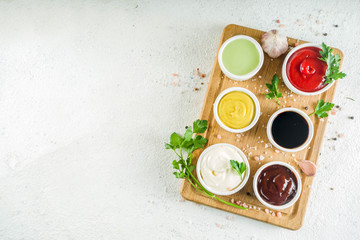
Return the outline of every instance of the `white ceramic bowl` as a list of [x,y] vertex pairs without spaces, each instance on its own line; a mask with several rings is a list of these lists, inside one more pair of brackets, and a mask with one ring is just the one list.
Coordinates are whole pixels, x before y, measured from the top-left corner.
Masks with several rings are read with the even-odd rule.
[[[203,151],[199,157],[198,162],[197,160],[196,171],[197,175],[200,182],[204,188],[216,195],[224,195],[222,196],[234,194],[239,191],[244,187],[248,180],[250,175],[250,166],[248,161],[245,155],[240,149],[233,145],[225,143],[218,143],[220,144],[215,144],[208,147]],[[228,146],[235,149],[237,151],[238,151],[246,165],[246,170],[245,177],[241,183],[236,188],[231,191],[221,192],[214,190],[205,183],[202,177],[200,170],[201,162],[205,154],[212,149],[221,146]]]
[[[222,71],[228,78],[235,80],[241,81],[249,79],[255,75],[261,68],[263,64],[264,58],[264,54],[261,45],[254,39],[248,36],[242,35],[239,35],[232,37],[225,41],[219,50],[218,59],[219,64]],[[222,60],[222,55],[225,48],[229,43],[238,39],[244,39],[248,40],[253,43],[258,51],[260,60],[258,66],[251,72],[245,75],[236,75],[228,71],[225,67]]]
[[[307,114],[300,110],[296,108],[283,108],[272,114],[272,115],[268,121],[267,126],[267,136],[271,144],[278,149],[282,151],[289,152],[296,152],[301,150],[305,148],[311,141],[313,137],[314,132],[314,128],[311,120]],[[277,144],[273,138],[271,128],[272,128],[272,124],[274,120],[280,113],[286,112],[289,111],[295,112],[299,114],[307,121],[309,128],[309,134],[307,140],[300,146],[296,148],[285,148]]]
[[[257,122],[260,116],[260,104],[257,98],[252,92],[247,89],[239,87],[233,87],[225,90],[218,95],[213,106],[214,115],[215,119],[220,126],[221,127],[226,130],[233,133],[240,133],[245,132],[251,129]],[[255,115],[253,120],[250,124],[250,125],[244,128],[240,129],[234,129],[227,126],[220,120],[218,113],[218,106],[221,99],[227,94],[235,91],[243,92],[245,93],[251,97],[255,104]]]
[[[298,172],[290,165],[286,163],[279,161],[275,161],[265,164],[258,169],[254,176],[253,181],[253,189],[256,197],[261,203],[267,207],[275,210],[279,210],[288,208],[294,204],[299,198],[301,194],[302,189],[302,185],[301,178]],[[294,174],[297,180],[297,191],[295,197],[289,202],[283,205],[273,205],[265,201],[260,195],[257,188],[257,183],[260,173],[267,167],[272,165],[281,165],[286,167],[291,170]]]
[[307,47],[316,47],[321,49],[321,46],[317,44],[309,43],[304,43],[306,44],[302,44],[292,49],[286,56],[283,63],[282,70],[282,77],[285,84],[291,91],[297,94],[302,95],[310,96],[311,95],[317,95],[322,93],[328,90],[334,83],[334,80],[332,83],[328,84],[323,88],[317,91],[313,92],[308,92],[302,91],[293,86],[289,80],[287,76],[286,69],[287,64],[289,59],[297,50]]

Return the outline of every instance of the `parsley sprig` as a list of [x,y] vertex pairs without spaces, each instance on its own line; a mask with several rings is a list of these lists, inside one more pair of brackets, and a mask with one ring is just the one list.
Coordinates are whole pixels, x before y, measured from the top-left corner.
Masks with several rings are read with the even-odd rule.
[[319,100],[317,104],[314,112],[308,115],[310,116],[314,114],[316,114],[318,118],[324,118],[328,117],[328,113],[327,112],[331,110],[334,106],[335,104],[328,102],[324,102],[324,100]]
[[237,171],[241,178],[242,180],[242,175],[246,170],[246,164],[243,162],[239,163],[238,161],[234,160],[230,160],[230,163],[233,169]]
[[192,173],[196,166],[192,165],[193,153],[196,149],[203,148],[207,142],[207,139],[201,136],[196,134],[205,132],[207,128],[207,120],[196,120],[193,124],[193,126],[188,127],[183,137],[176,133],[172,133],[170,137],[170,144],[165,142],[165,148],[173,150],[179,159],[180,160],[173,160],[172,164],[175,171],[174,173],[175,177],[188,180],[193,187],[202,193],[214,199],[227,205],[246,210],[248,209],[243,207],[223,200],[207,190],[200,183],[195,177]]
[[319,59],[327,63],[327,69],[325,74],[326,78],[325,83],[331,83],[335,80],[345,78],[346,74],[342,72],[340,72],[340,56],[339,54],[335,54],[335,55],[332,53],[333,49],[328,46],[324,43],[322,43],[322,51],[319,52],[321,56]]
[[275,74],[272,79],[272,84],[266,83],[266,85],[269,90],[271,92],[264,95],[269,99],[274,99],[275,97],[275,101],[281,106],[281,104],[278,98],[280,98],[282,97],[282,93],[280,93],[278,89],[279,79],[277,75],[278,74]]

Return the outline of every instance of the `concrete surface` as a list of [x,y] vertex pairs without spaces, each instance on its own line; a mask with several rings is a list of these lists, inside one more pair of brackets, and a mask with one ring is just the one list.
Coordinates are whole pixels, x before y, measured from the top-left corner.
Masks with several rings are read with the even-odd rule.
[[[360,239],[359,147],[360,91],[359,83],[360,1],[253,1],[130,1],[4,1],[0,2],[0,239],[183,239]],[[289,36],[315,42],[324,41],[343,50],[345,57],[343,70],[349,75],[338,86],[335,101],[342,108],[335,116],[331,116],[326,135],[303,227],[298,231],[291,231],[189,202],[180,202],[180,182],[173,177],[171,164],[173,154],[163,149],[163,143],[173,131],[183,132],[184,127],[199,116],[222,29],[230,23],[266,30],[281,28]],[[206,74],[203,86],[193,72],[197,67]],[[345,138],[331,139],[339,133],[343,133]]]

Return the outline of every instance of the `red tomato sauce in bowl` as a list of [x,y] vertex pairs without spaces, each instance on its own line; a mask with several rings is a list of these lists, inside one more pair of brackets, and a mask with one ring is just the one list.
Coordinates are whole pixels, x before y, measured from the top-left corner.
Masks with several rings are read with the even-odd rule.
[[286,67],[286,71],[287,77],[291,84],[297,89],[304,92],[315,92],[320,90],[326,86],[325,81],[325,75],[327,67],[327,63],[319,59],[321,56],[319,52],[322,49],[315,47],[304,47],[293,53],[290,57],[287,63]]

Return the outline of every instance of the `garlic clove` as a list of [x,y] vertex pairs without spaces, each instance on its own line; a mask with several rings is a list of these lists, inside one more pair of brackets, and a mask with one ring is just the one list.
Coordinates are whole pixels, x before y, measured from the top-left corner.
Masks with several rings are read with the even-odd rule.
[[296,162],[306,176],[314,176],[316,173],[316,165],[312,162],[308,160],[302,160],[300,161],[296,161]]
[[264,34],[261,39],[262,47],[264,51],[265,52],[272,58],[276,58],[285,53],[288,49],[288,44],[286,36],[280,34],[278,30],[270,30],[270,31]]

